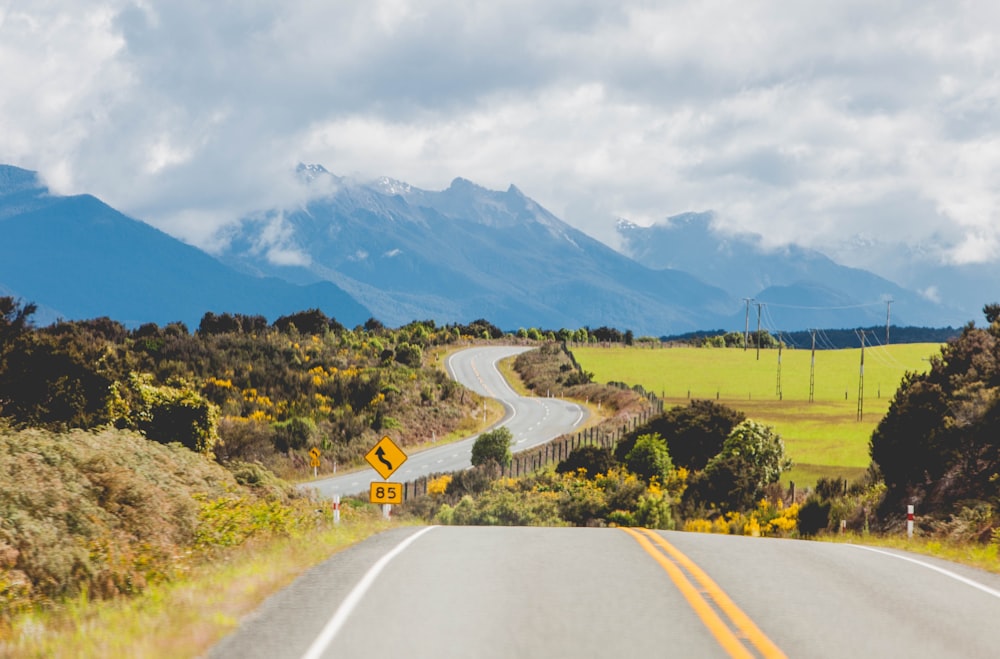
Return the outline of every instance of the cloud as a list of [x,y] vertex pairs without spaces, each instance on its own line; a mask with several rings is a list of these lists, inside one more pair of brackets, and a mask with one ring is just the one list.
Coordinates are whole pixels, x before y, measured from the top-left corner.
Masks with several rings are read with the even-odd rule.
[[[939,243],[934,259],[955,263],[997,259],[999,191],[992,179],[1000,164],[1000,83],[994,73],[1000,54],[1000,7],[923,2],[736,3],[715,0],[666,3],[579,1],[447,2],[440,0],[319,3],[302,0],[249,3],[49,0],[0,8],[0,67],[6,91],[0,99],[0,161],[38,169],[56,192],[88,192],[197,245],[217,246],[226,226],[263,209],[295,207],[317,192],[293,174],[297,162],[319,162],[335,173],[363,177],[389,176],[423,188],[442,189],[457,175],[500,190],[512,183],[571,224],[612,243],[616,216],[647,223],[686,211],[712,209],[722,230],[759,232],[769,246],[794,242],[826,249],[861,233],[881,242]],[[280,246],[274,258],[295,259]]]

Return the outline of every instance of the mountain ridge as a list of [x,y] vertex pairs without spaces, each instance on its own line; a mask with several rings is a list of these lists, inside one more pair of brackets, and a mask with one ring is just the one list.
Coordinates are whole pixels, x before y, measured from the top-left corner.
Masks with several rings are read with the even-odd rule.
[[47,309],[46,320],[108,316],[132,326],[148,322],[164,323],[178,321],[195,326],[205,312],[253,313],[273,317],[320,305],[339,311],[343,323],[362,323],[368,316],[368,310],[330,283],[314,283],[309,289],[277,279],[256,279],[237,273],[201,250],[180,241],[147,224],[128,217],[90,195],[54,196],[35,179],[34,187],[25,186],[28,171],[0,165],[0,232],[4,236],[5,256],[0,262],[0,282],[6,289]]
[[364,182],[336,176],[321,165],[299,165],[299,179],[313,187],[314,196],[297,207],[268,209],[249,215],[227,230],[223,248],[211,255],[121,213],[91,195],[52,196],[31,171],[0,165],[0,227],[11,255],[0,264],[0,289],[34,302],[58,317],[76,318],[106,315],[130,324],[179,320],[195,324],[205,312],[253,313],[271,317],[317,307],[351,327],[371,316],[396,327],[417,319],[462,324],[482,317],[510,332],[523,326],[549,329],[609,326],[631,330],[637,335],[662,336],[719,327],[743,330],[747,299],[762,303],[766,329],[784,331],[821,327],[833,329],[877,325],[890,313],[897,324],[929,326],[961,325],[972,318],[868,271],[840,265],[821,253],[795,246],[766,251],[761,236],[722,234],[714,229],[712,214],[686,213],[649,228],[619,219],[623,247],[617,251],[563,221],[511,184],[505,191],[491,190],[457,176],[445,190],[429,191],[386,177]]

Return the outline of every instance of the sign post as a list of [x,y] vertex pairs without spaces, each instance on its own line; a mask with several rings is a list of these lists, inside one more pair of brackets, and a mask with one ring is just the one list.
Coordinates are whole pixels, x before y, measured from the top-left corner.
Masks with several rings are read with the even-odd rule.
[[318,468],[321,463],[320,459],[321,455],[320,449],[316,447],[312,447],[309,452],[310,458],[310,463],[314,470],[314,479],[318,474]]

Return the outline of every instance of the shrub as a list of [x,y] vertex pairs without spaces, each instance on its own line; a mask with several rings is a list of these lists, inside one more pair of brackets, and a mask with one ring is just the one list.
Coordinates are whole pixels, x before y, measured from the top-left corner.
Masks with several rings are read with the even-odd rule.
[[596,446],[586,445],[572,450],[567,458],[558,464],[556,468],[556,473],[572,473],[582,468],[589,476],[593,477],[599,474],[605,473],[613,466],[614,460],[610,449]]
[[661,483],[666,482],[673,467],[666,444],[658,434],[640,435],[632,449],[625,457],[625,463],[628,469],[650,482],[656,480]]
[[705,400],[692,400],[687,407],[675,407],[656,417],[625,437],[616,449],[617,458],[622,461],[639,436],[645,434],[658,434],[665,439],[674,464],[693,470],[703,470],[710,459],[721,450],[725,440],[737,425],[746,419],[743,413],[716,402]]
[[722,450],[709,463],[688,491],[690,497],[717,504],[724,510],[746,510],[752,507],[763,493],[766,486],[777,481],[781,473],[791,467],[791,462],[784,457],[784,444],[771,427],[747,419],[738,425],[724,442]]
[[816,497],[810,497],[800,508],[798,516],[798,527],[800,534],[806,537],[814,536],[820,532],[827,529],[829,525],[831,504],[827,501],[823,501]]
[[476,440],[473,446],[471,454],[471,463],[475,466],[480,466],[491,460],[501,467],[507,467],[512,461],[511,445],[513,441],[513,435],[505,425],[490,431],[482,433]]
[[495,463],[487,463],[454,474],[451,481],[446,486],[445,493],[453,498],[471,494],[477,494],[485,491],[489,488],[492,481],[500,475],[498,467]]
[[311,444],[316,432],[316,424],[311,418],[297,416],[285,421],[273,424],[274,434],[274,446],[278,451],[285,452],[292,450],[300,450]]

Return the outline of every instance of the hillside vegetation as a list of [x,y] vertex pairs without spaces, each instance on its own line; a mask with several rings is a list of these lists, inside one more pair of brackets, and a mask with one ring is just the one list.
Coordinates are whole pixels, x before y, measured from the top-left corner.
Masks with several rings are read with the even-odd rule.
[[433,353],[459,342],[499,337],[503,333],[484,321],[441,329],[427,322],[390,330],[374,320],[351,331],[315,309],[266,322],[262,317],[207,313],[194,333],[178,322],[162,327],[150,324],[131,330],[106,318],[33,327],[34,306],[0,296],[0,632],[15,614],[78,598],[97,599],[134,595],[173,579],[221,552],[257,540],[301,535],[332,524],[331,515],[273,474],[300,479],[308,473],[308,450],[320,448],[324,472],[359,460],[381,434],[390,433],[403,447],[473,428],[480,417],[481,399],[449,379],[435,363]]
[[162,445],[133,432],[114,430],[53,432],[35,429],[18,431],[3,427],[0,431],[0,579],[0,632],[14,614],[74,597],[109,598],[140,593],[152,585],[171,580],[220,549],[240,545],[252,539],[291,534],[324,522],[295,491],[252,465],[235,465],[231,471],[178,444]]
[[391,331],[375,321],[351,330],[315,310],[284,316],[269,325],[263,317],[207,313],[194,333],[178,322],[162,327],[149,323],[131,331],[110,319],[64,322],[38,329],[30,325],[31,307],[0,297],[0,414],[15,426],[57,429],[111,426],[139,431],[151,440],[181,443],[194,451],[215,455],[222,464],[235,460],[259,462],[287,478],[306,473],[310,448],[321,449],[324,472],[359,460],[377,438],[389,432],[404,446],[418,444],[472,425],[482,400],[454,382],[424,354],[462,340],[503,335],[487,323],[439,328],[432,323],[414,323]]

